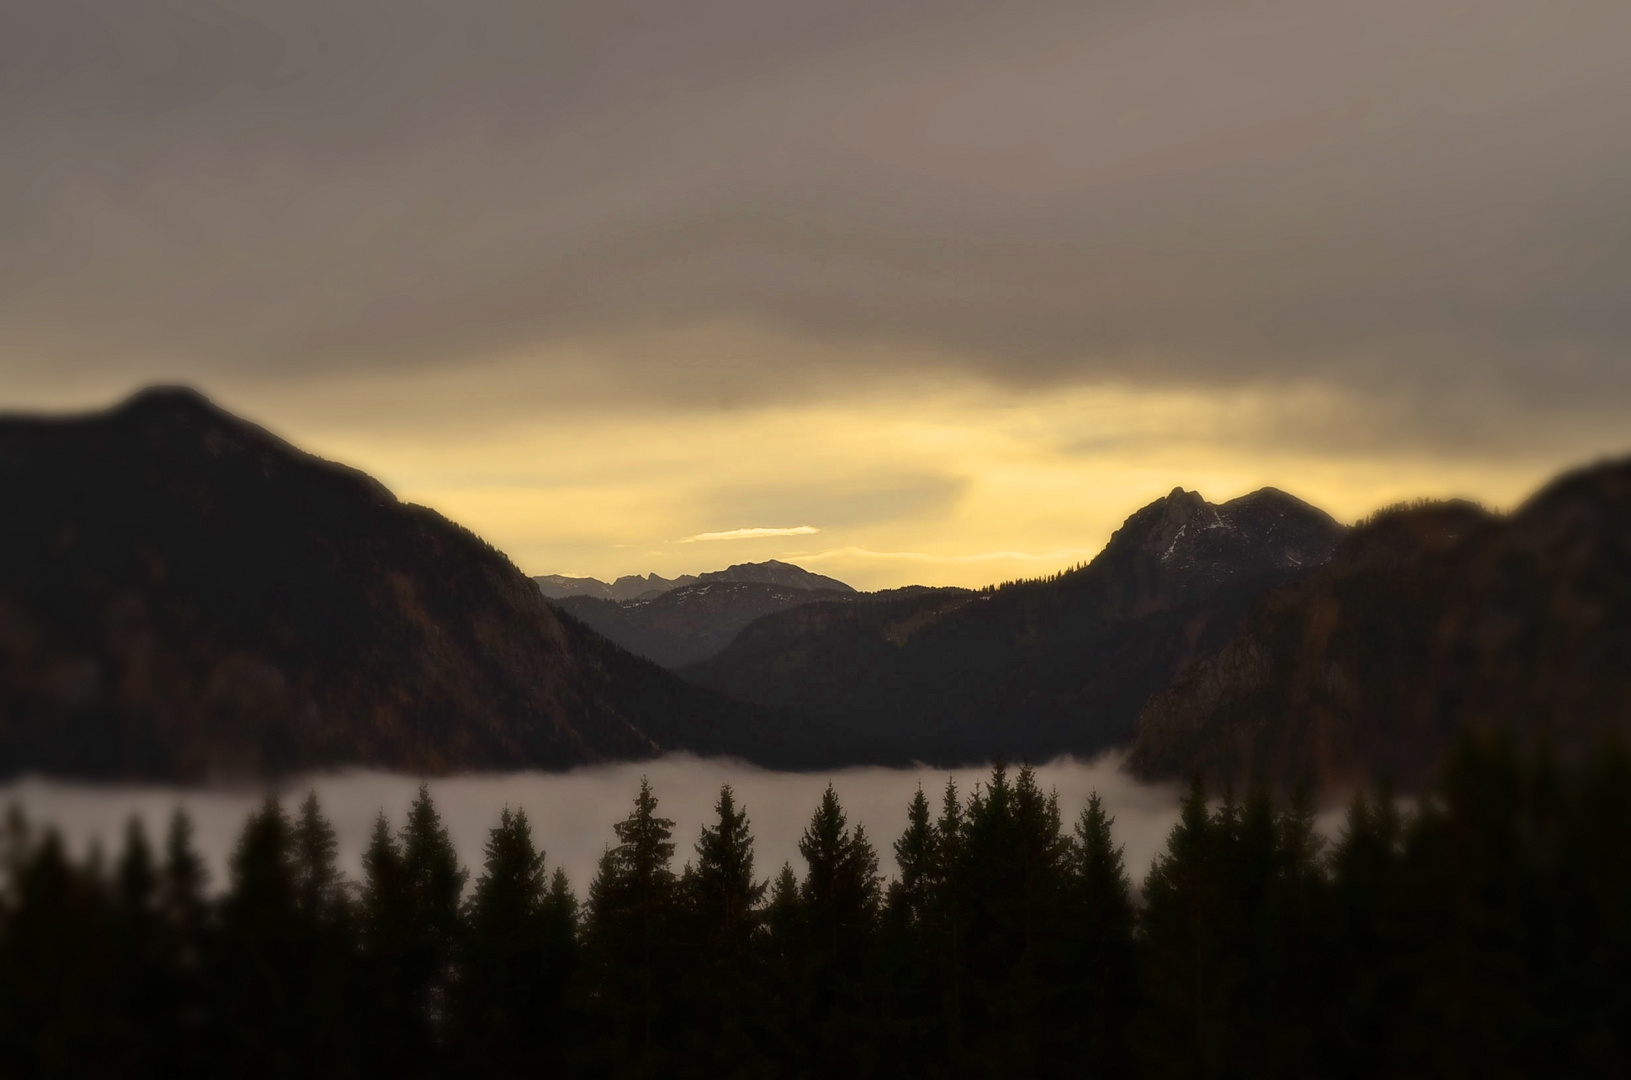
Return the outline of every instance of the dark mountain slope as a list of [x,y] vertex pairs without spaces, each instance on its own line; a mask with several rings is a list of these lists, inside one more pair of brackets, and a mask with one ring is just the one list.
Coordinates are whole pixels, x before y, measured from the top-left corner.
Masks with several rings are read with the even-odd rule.
[[1224,650],[1186,671],[1171,689],[1151,700],[1139,719],[1131,765],[1145,776],[1180,776],[1199,770],[1221,779],[1338,785],[1378,776],[1412,789],[1431,779],[1442,751],[1461,730],[1489,725],[1524,732],[1544,730],[1565,753],[1577,753],[1606,730],[1631,731],[1631,460],[1574,472],[1547,487],[1506,520],[1462,503],[1387,512],[1354,533],[1322,571],[1267,597]]
[[556,612],[502,554],[428,509],[400,503],[379,484],[358,472],[308,456],[183,389],[141,393],[113,412],[75,419],[0,418],[0,774],[29,770],[110,776],[188,778],[357,763],[415,770],[548,766],[651,755],[667,747],[729,752],[772,763],[822,763],[828,736],[803,736],[757,712],[687,685]]
[[633,653],[671,669],[709,658],[725,648],[744,627],[762,616],[797,605],[845,595],[832,590],[813,591],[752,581],[713,580],[665,591],[656,597],[621,603],[582,595],[553,601],[555,605]]
[[1091,752],[1126,741],[1142,702],[1191,660],[1221,645],[1255,597],[1326,559],[1344,530],[1323,512],[1271,488],[1217,506],[1180,489],[1134,513],[1089,566],[1054,579],[978,593],[924,593],[871,604],[827,603],[800,606],[753,622],[722,654],[684,670],[686,677],[748,701],[844,721],[866,732],[896,737],[917,756],[936,761],[970,760],[992,754],[1038,758],[1065,752]]

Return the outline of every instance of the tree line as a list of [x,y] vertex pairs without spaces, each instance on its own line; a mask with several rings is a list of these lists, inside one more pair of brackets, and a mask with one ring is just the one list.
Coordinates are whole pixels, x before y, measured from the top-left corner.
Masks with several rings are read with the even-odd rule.
[[311,795],[291,815],[272,797],[248,819],[217,895],[180,812],[156,849],[135,820],[116,860],[70,858],[55,833],[38,833],[14,810],[0,842],[0,1074],[21,1076],[740,1077],[1292,1077],[1628,1075],[1631,1055],[1631,758],[1617,746],[1570,766],[1502,740],[1465,740],[1451,757],[1435,790],[1407,814],[1386,791],[1356,795],[1338,839],[1324,843],[1306,797],[1276,801],[1266,790],[1212,799],[1198,781],[1141,888],[1130,881],[1110,816],[1096,794],[1073,823],[1028,768],[997,767],[974,790],[911,795],[886,881],[873,842],[828,786],[798,844],[803,867],[758,877],[748,814],[727,786],[678,871],[674,828],[644,781],[580,904],[562,871],[549,873],[523,810],[502,812],[472,884],[425,788],[398,828],[380,814],[356,884],[337,870],[335,834]]

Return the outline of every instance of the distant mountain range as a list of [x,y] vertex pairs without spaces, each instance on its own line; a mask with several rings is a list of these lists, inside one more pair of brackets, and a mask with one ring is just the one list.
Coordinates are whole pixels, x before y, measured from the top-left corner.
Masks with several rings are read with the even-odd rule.
[[0,417],[0,774],[34,771],[172,779],[259,774],[341,764],[366,764],[415,771],[543,766],[643,757],[680,747],[785,765],[831,761],[831,729],[800,725],[687,684],[552,609],[535,586],[498,551],[428,509],[404,504],[366,475],[307,455],[185,390],[153,390],[103,414],[65,419]]
[[868,594],[786,563],[745,564],[682,579],[527,579],[498,551],[428,509],[404,504],[364,474],[307,455],[185,390],[153,390],[105,413],[65,419],[0,416],[0,775],[29,771],[185,781],[354,764],[418,771],[567,766],[685,749],[786,767],[1031,758],[1125,747],[1137,775],[1338,787],[1380,774],[1409,789],[1424,781],[1457,733],[1486,727],[1545,734],[1561,755],[1576,756],[1607,732],[1631,733],[1631,461],[1604,464],[1559,478],[1508,518],[1459,502],[1390,509],[1350,531],[1316,508],[1271,487],[1218,505],[1181,488],[1133,513],[1090,564],[1045,579],[979,590],[913,588]]
[[1429,780],[1444,749],[1461,731],[1495,729],[1545,737],[1564,757],[1580,757],[1593,742],[1614,733],[1631,736],[1631,459],[1572,472],[1547,486],[1509,517],[1497,517],[1466,503],[1429,504],[1383,512],[1350,534],[1324,568],[1264,597],[1230,642],[1180,674],[1173,685],[1153,697],[1138,720],[1129,764],[1142,776],[1183,776],[1197,771],[1237,784],[1260,778],[1284,786],[1301,782],[1332,788],[1379,776],[1411,790]]
[[669,591],[687,586],[722,582],[741,583],[756,583],[802,590],[828,590],[839,593],[853,593],[852,587],[838,580],[809,572],[795,565],[775,560],[765,562],[735,564],[723,570],[666,579],[656,574],[623,576],[608,584],[592,577],[539,576],[532,578],[546,597],[560,599],[582,596],[618,602],[651,600]]
[[[609,586],[592,578],[566,578],[556,575],[533,578],[558,607],[630,651],[673,670],[705,660],[725,649],[742,629],[767,614],[818,601],[847,601],[872,598],[833,578],[813,574],[787,562],[738,563],[726,569],[668,580],[655,575],[622,577]],[[890,597],[902,595],[898,590],[879,595]],[[581,591],[559,596],[569,587]]]
[[727,647],[743,628],[766,614],[822,599],[841,599],[848,595],[831,589],[812,590],[748,581],[716,581],[679,587],[645,598],[621,602],[580,595],[553,601],[556,606],[633,653],[672,670],[708,658]]
[[1346,530],[1324,512],[1272,488],[1215,506],[1195,493],[1178,489],[1132,515],[1099,556],[1083,568],[1049,579],[978,592],[929,591],[875,604],[820,602],[798,606],[754,621],[718,656],[683,669],[685,677],[742,700],[847,724],[867,734],[896,741],[920,759],[950,764],[1001,755],[1039,759],[1067,752],[1088,753],[1127,743],[1143,702],[1190,662],[1221,646],[1260,595],[1326,561]]
[[626,575],[609,584],[592,577],[570,577],[559,575],[536,576],[532,579],[546,598],[561,599],[580,596],[619,602],[640,599],[650,599],[676,587],[692,584],[697,580],[696,575],[682,575],[675,579],[665,579],[653,573],[648,576]]

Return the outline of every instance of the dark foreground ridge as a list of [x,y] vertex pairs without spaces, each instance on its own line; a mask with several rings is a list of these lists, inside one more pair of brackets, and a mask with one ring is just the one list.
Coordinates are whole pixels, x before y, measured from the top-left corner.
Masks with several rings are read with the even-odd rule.
[[107,413],[68,419],[0,417],[0,775],[28,771],[160,779],[258,775],[348,763],[418,771],[568,766],[597,760],[642,758],[671,748],[736,755],[779,766],[830,762],[837,736],[796,726],[684,683],[550,608],[533,583],[487,543],[428,509],[402,503],[371,477],[302,452],[185,389],[155,389]]
[[1446,747],[1468,729],[1497,728],[1519,736],[1542,731],[1564,755],[1579,758],[1601,737],[1631,735],[1631,459],[1573,471],[1548,485],[1507,518],[1464,503],[1428,504],[1382,512],[1350,535],[1326,567],[1266,597],[1224,649],[1186,670],[1171,688],[1153,697],[1139,719],[1130,764],[1144,776],[1188,777],[1199,770],[1218,782],[1242,784],[1261,779],[1285,788],[1300,782],[1334,788],[1379,777],[1412,791],[1429,782]]
[[356,886],[342,880],[333,835],[313,795],[293,819],[272,799],[245,826],[221,897],[208,897],[186,818],[177,817],[159,855],[134,825],[114,866],[70,861],[59,842],[14,818],[0,835],[0,1075],[78,1077],[340,1077],[795,1078],[1104,1078],[1621,1077],[1630,1058],[1631,758],[1614,746],[1575,769],[1501,741],[1466,740],[1415,815],[1381,794],[1358,797],[1334,846],[1315,833],[1313,806],[1297,798],[1277,807],[1264,790],[1209,806],[1197,784],[1140,891],[1126,875],[1113,822],[1097,797],[1069,824],[1029,771],[1001,769],[966,794],[949,785],[935,808],[920,788],[905,806],[891,881],[881,877],[878,851],[829,787],[798,844],[803,868],[756,868],[748,811],[727,787],[677,873],[674,828],[644,783],[601,860],[582,908],[561,871],[549,875],[523,809],[503,811],[472,887],[424,790],[398,830],[381,815]]

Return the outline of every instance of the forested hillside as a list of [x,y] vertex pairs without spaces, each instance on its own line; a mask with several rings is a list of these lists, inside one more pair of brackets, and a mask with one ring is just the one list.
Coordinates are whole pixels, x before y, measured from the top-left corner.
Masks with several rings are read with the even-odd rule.
[[25,771],[158,779],[251,776],[353,763],[431,773],[474,768],[563,767],[586,762],[647,757],[671,749],[733,754],[775,765],[830,763],[834,728],[789,727],[775,717],[689,685],[556,612],[503,554],[429,509],[405,504],[361,472],[315,458],[183,389],[143,392],[109,412],[64,418],[0,417],[0,489],[8,500],[0,519],[0,776]]
[[1430,783],[1441,755],[1465,731],[1482,728],[1545,733],[1564,754],[1581,758],[1601,737],[1631,735],[1631,462],[1617,461],[1573,471],[1547,485],[1507,517],[1464,503],[1430,503],[1381,511],[1346,539],[1326,566],[1264,597],[1227,646],[1184,671],[1170,688],[1154,696],[1139,717],[1130,764],[1141,775],[1183,778],[1199,770],[1218,781],[1339,786],[1381,777],[1412,790]]
[[879,840],[851,825],[830,785],[800,840],[801,870],[755,865],[750,811],[725,788],[699,837],[677,837],[648,784],[615,830],[582,904],[534,845],[523,809],[504,810],[471,882],[424,790],[400,825],[380,818],[355,884],[336,871],[334,835],[312,797],[292,816],[270,798],[245,826],[223,892],[212,897],[183,816],[156,847],[136,826],[113,859],[69,860],[60,841],[11,817],[0,853],[0,1073],[67,1076],[1067,1077],[1618,1076],[1630,1058],[1631,756],[1610,744],[1577,768],[1503,741],[1465,741],[1451,758],[1431,797],[1407,815],[1384,793],[1356,796],[1337,842],[1322,842],[1305,799],[1276,805],[1264,789],[1211,801],[1198,781],[1142,888],[1127,879],[1113,821],[1096,798],[1070,823],[1028,770],[996,769],[971,791],[907,798],[888,880],[880,874]]

